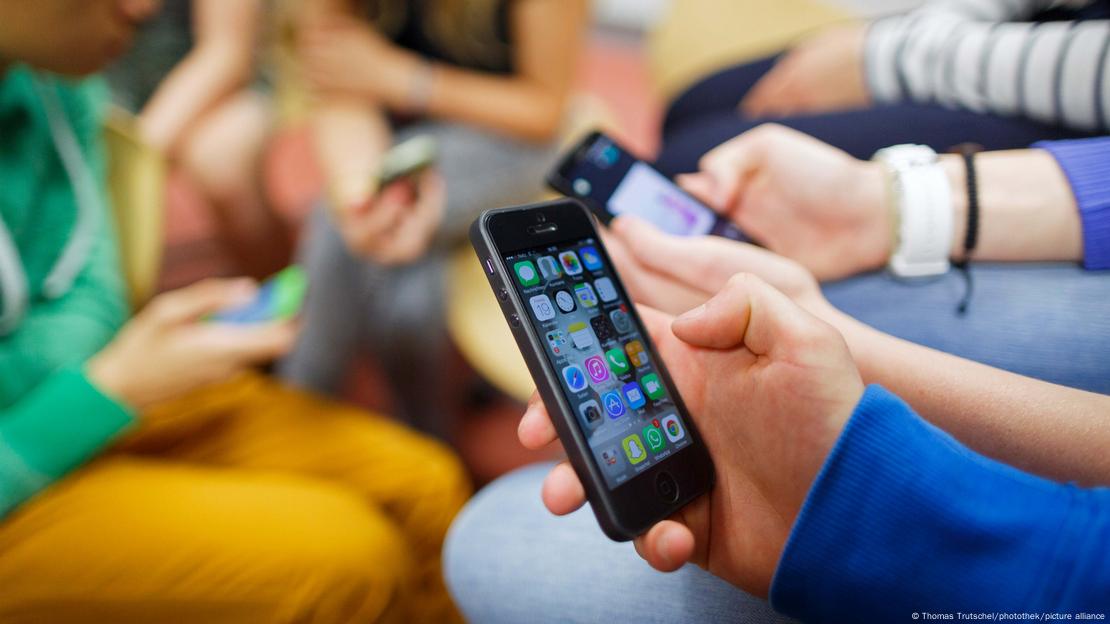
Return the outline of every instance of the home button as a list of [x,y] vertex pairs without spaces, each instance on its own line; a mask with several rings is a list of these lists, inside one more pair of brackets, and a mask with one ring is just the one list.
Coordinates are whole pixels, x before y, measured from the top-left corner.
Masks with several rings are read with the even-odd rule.
[[657,492],[663,501],[669,503],[673,503],[677,501],[679,497],[679,488],[673,476],[668,472],[659,472],[656,478],[656,486]]

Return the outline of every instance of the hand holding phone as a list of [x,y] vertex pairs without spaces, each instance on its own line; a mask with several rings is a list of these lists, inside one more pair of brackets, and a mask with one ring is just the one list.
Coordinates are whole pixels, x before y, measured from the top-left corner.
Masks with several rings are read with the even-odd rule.
[[380,170],[375,181],[375,187],[381,189],[398,180],[415,175],[434,165],[438,155],[438,147],[435,139],[426,135],[417,135],[391,148],[383,158]]
[[162,294],[155,298],[124,326],[110,344],[90,359],[86,369],[90,380],[103,391],[137,409],[176,398],[197,388],[226,379],[250,367],[266,363],[287,353],[296,339],[296,329],[292,323],[252,323],[248,325],[236,325],[211,322],[210,312],[256,294],[253,285],[249,280],[208,279],[178,290]]
[[596,130],[577,144],[547,176],[547,183],[556,191],[581,200],[605,225],[618,215],[627,214],[644,219],[667,233],[686,236],[716,235],[734,240],[752,242],[737,226],[689,194],[648,163],[638,159],[607,135]]
[[704,446],[667,371],[626,292],[586,209],[574,200],[565,200],[483,213],[471,229],[471,238],[564,446],[604,531],[613,539],[628,541],[709,489],[713,482],[713,470]]
[[[672,373],[676,389],[688,398],[686,406],[702,434],[720,478],[707,495],[695,500],[669,519],[657,521],[637,539],[637,552],[659,571],[674,571],[689,561],[756,595],[766,595],[789,536],[815,479],[863,393],[863,384],[842,338],[834,329],[801,309],[779,292],[758,278],[740,276],[731,280],[701,308],[677,318],[649,309],[642,310],[644,324]],[[542,497],[549,510],[562,516],[583,505],[584,482],[564,464],[557,466],[546,479]],[[539,401],[532,401],[518,429],[523,445],[538,450],[554,441],[551,423],[559,419]]]

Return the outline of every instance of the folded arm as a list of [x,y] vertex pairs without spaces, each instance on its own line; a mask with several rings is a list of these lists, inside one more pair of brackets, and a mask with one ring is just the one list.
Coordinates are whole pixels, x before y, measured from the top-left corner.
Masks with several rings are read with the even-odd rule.
[[142,111],[140,124],[144,136],[152,145],[171,153],[189,127],[223,98],[246,84],[251,75],[262,16],[261,0],[227,2],[223,0],[196,0],[194,14],[195,45],[182,61],[173,69]]

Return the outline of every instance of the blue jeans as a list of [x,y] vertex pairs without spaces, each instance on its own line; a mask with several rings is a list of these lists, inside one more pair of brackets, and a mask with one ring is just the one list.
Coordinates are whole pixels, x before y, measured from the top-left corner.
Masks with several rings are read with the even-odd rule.
[[774,122],[794,128],[840,148],[858,158],[867,159],[880,148],[901,143],[922,143],[942,152],[959,143],[974,142],[989,150],[1025,148],[1036,141],[1084,137],[1090,135],[1023,119],[951,109],[933,105],[906,104],[878,105],[865,109],[788,117],[748,118],[738,113],[737,104],[772,66],[778,57],[769,58],[729,68],[707,77],[676,98],[667,112],[663,129],[663,146],[656,165],[668,175],[696,171],[698,159],[714,147],[762,123]]
[[960,316],[955,311],[966,290],[964,278],[956,271],[926,282],[904,282],[883,273],[868,274],[824,285],[825,294],[834,305],[852,316],[886,333],[1012,372],[1099,393],[1110,393],[1110,271],[1090,272],[1072,264],[979,264],[971,267],[974,289],[966,315]]
[[691,564],[670,575],[652,570],[635,552],[631,543],[614,543],[603,535],[588,507],[562,518],[547,513],[540,500],[540,483],[552,465],[542,464],[513,472],[478,493],[456,519],[445,544],[444,567],[448,587],[467,620],[476,624],[518,624],[623,622],[641,624],[660,624],[686,621],[705,624],[746,622],[767,624],[793,621],[775,613],[766,601],[749,595]]

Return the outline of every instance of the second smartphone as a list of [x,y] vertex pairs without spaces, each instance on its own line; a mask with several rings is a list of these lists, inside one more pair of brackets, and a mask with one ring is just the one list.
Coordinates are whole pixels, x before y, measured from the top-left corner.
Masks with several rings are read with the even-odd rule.
[[618,215],[631,214],[647,221],[667,233],[683,236],[715,235],[739,241],[752,242],[737,226],[689,194],[651,165],[637,158],[604,133],[595,130],[573,147],[547,176],[548,185],[562,194],[579,199],[605,224]]
[[471,228],[471,239],[571,463],[583,485],[594,512],[604,532],[613,540],[630,540],[710,489],[715,478],[708,452],[597,234],[592,217],[578,201],[568,200],[484,212]]

